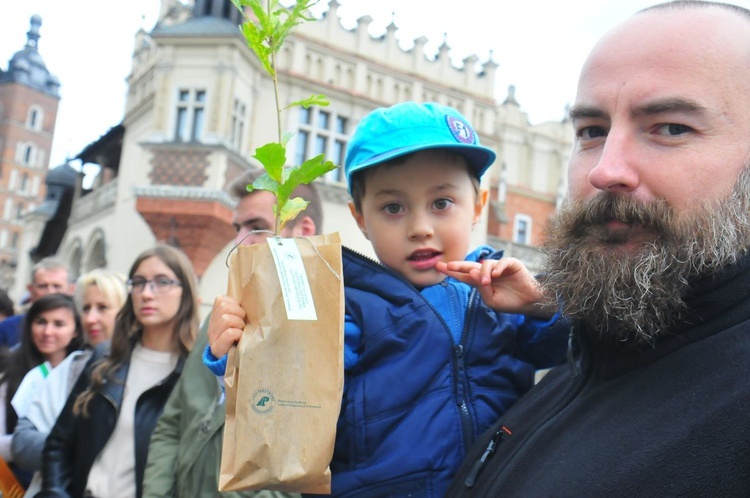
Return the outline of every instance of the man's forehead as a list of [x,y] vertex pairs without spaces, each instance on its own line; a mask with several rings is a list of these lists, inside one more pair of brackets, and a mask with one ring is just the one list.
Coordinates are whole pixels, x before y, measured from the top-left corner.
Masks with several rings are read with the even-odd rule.
[[34,281],[43,281],[56,280],[67,281],[68,277],[68,273],[67,269],[63,268],[55,268],[47,269],[41,268],[35,272],[34,277]]
[[745,55],[750,48],[750,19],[723,8],[711,7],[684,7],[678,8],[649,10],[638,13],[609,31],[595,45],[585,63],[584,68],[591,64],[616,63],[621,59],[640,58],[642,64],[648,64],[648,58],[656,58],[663,61],[676,60],[695,55],[703,58],[704,63],[734,50]]
[[235,208],[233,217],[236,222],[243,222],[247,220],[256,218],[261,219],[274,219],[273,210],[273,206],[275,202],[275,196],[269,192],[258,192],[246,196],[239,200]]

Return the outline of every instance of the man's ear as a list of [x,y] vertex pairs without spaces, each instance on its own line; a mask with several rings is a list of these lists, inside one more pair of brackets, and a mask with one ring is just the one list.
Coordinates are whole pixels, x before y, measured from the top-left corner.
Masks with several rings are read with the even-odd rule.
[[488,198],[488,191],[485,189],[481,189],[478,193],[474,208],[474,213],[473,224],[476,224],[479,220],[481,216],[483,210],[487,202]]
[[366,230],[364,220],[362,213],[357,210],[353,202],[354,201],[349,201],[348,206],[352,215],[356,222],[360,230],[365,237],[365,238],[369,240],[369,237]]
[[318,228],[310,216],[305,216],[295,223],[293,230],[294,236],[312,236],[317,234]]

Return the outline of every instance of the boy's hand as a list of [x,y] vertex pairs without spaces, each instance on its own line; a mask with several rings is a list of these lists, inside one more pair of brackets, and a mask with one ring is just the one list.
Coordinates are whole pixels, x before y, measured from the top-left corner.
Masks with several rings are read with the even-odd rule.
[[538,282],[519,259],[511,258],[502,258],[498,260],[488,259],[481,262],[455,261],[446,263],[441,261],[436,264],[435,269],[460,281],[478,288],[479,293],[486,305],[500,312],[515,313],[547,318],[554,314],[555,308],[545,297]]
[[239,341],[245,325],[244,319],[246,314],[237,301],[231,297],[222,295],[215,299],[210,318],[208,328],[208,339],[211,352],[216,358],[220,358],[227,354],[232,345]]

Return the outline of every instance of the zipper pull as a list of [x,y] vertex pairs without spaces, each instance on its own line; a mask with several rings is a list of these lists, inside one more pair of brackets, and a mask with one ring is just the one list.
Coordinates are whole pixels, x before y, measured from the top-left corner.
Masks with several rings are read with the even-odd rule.
[[512,432],[503,425],[494,435],[487,446],[483,455],[472,467],[464,483],[466,487],[470,488],[473,487],[476,482],[477,477],[488,457],[494,452],[498,444],[502,441],[506,434],[512,436]]
[[573,376],[576,377],[579,373],[575,359],[573,350],[574,330],[572,326],[571,327],[568,339],[567,356],[567,360],[573,371]]

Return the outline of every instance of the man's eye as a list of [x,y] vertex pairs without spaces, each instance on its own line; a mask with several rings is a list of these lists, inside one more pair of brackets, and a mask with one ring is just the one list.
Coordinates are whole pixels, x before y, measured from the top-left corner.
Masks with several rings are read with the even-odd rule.
[[580,129],[577,133],[578,137],[587,140],[604,137],[606,136],[606,132],[604,128],[600,126],[589,126]]
[[688,126],[680,124],[671,123],[660,125],[656,130],[661,134],[669,136],[678,136],[683,134],[688,133],[693,130]]

